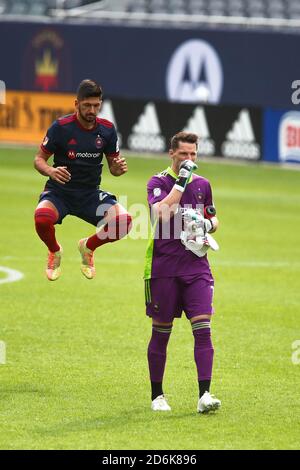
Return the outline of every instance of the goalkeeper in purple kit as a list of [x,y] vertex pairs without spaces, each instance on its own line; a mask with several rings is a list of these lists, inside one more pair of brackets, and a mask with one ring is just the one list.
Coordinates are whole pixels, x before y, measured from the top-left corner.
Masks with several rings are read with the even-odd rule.
[[171,166],[161,173],[151,178],[147,186],[148,198],[153,226],[152,236],[149,241],[146,255],[145,280],[146,314],[152,318],[152,334],[148,348],[148,359],[152,397],[151,409],[155,411],[171,411],[163,391],[163,381],[168,343],[172,329],[174,318],[181,317],[183,310],[191,324],[194,340],[194,357],[198,374],[199,394],[197,412],[202,413],[217,410],[222,403],[210,393],[214,351],[211,338],[210,320],[214,310],[212,305],[214,282],[207,257],[208,249],[218,250],[218,245],[210,234],[216,231],[218,223],[213,203],[211,187],[208,180],[192,173],[196,168],[198,135],[181,131],[172,138],[169,153],[171,160]]

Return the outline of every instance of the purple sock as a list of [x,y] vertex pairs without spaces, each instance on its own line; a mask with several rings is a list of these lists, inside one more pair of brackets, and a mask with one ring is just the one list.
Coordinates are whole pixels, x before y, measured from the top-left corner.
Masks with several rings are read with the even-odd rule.
[[165,369],[167,346],[172,329],[172,326],[164,327],[166,326],[153,326],[152,331],[152,336],[149,343],[148,350],[148,363],[149,367],[150,379],[153,382],[163,382],[164,369]]
[[196,364],[198,376],[198,381],[204,381],[211,380],[212,374],[213,361],[214,351],[211,339],[210,320],[206,320],[200,321],[199,320],[192,324],[193,335],[195,339],[194,348],[194,356]]

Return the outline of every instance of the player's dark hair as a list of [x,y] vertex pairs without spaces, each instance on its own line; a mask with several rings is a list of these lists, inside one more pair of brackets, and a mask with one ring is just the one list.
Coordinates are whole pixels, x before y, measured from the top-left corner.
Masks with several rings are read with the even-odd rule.
[[100,85],[98,85],[95,81],[88,79],[84,79],[79,85],[77,91],[77,97],[78,101],[81,101],[88,98],[93,97],[102,98],[102,89]]
[[170,143],[170,147],[174,152],[179,146],[179,142],[189,143],[196,144],[196,148],[198,148],[198,142],[199,138],[197,134],[182,131],[174,135],[171,139]]

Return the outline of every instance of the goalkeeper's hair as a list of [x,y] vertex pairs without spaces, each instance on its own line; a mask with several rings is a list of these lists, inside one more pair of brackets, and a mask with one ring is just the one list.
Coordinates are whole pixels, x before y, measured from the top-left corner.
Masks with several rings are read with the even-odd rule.
[[78,101],[81,101],[88,98],[93,97],[102,98],[102,87],[93,80],[89,79],[84,79],[79,85],[77,91],[77,97]]
[[171,139],[170,143],[170,147],[174,152],[177,148],[178,150],[179,144],[180,142],[196,144],[196,148],[198,148],[198,144],[199,136],[193,133],[186,132],[182,131],[174,135]]

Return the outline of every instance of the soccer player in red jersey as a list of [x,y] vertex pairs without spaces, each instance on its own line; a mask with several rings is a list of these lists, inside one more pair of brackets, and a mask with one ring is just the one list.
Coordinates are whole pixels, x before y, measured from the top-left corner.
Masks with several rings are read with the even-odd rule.
[[[44,190],[40,196],[38,205],[35,211],[35,225],[37,233],[48,248],[48,259],[46,273],[49,280],[54,281],[61,275],[61,259],[63,251],[55,236],[55,224],[61,224],[66,215],[74,215],[95,226],[102,227],[98,232],[79,241],[78,246],[81,257],[81,270],[86,278],[91,279],[95,276],[94,253],[95,249],[104,244],[118,240],[125,236],[130,231],[132,220],[126,209],[118,203],[115,195],[100,189],[103,154],[106,157],[111,175],[120,176],[127,172],[127,164],[125,158],[120,157],[116,130],[112,122],[97,117],[102,103],[102,89],[95,81],[87,79],[81,82],[78,88],[74,114],[62,117],[56,120],[48,130],[34,161],[34,165],[37,171],[48,178]],[[48,165],[48,159],[53,155],[53,166]]]
[[214,282],[207,257],[207,248],[218,249],[217,244],[211,235],[218,228],[218,221],[213,204],[212,191],[208,180],[193,173],[196,167],[198,135],[181,131],[172,138],[170,150],[171,164],[169,168],[150,179],[147,186],[148,198],[154,229],[147,249],[145,271],[146,314],[152,318],[152,334],[148,348],[148,359],[152,397],[151,409],[155,411],[171,411],[163,392],[163,380],[168,342],[171,334],[174,318],[181,317],[183,310],[191,324],[194,340],[194,358],[196,363],[199,391],[197,411],[201,413],[216,410],[222,403],[210,393],[214,351],[211,339],[210,321],[213,313],[213,294]]

